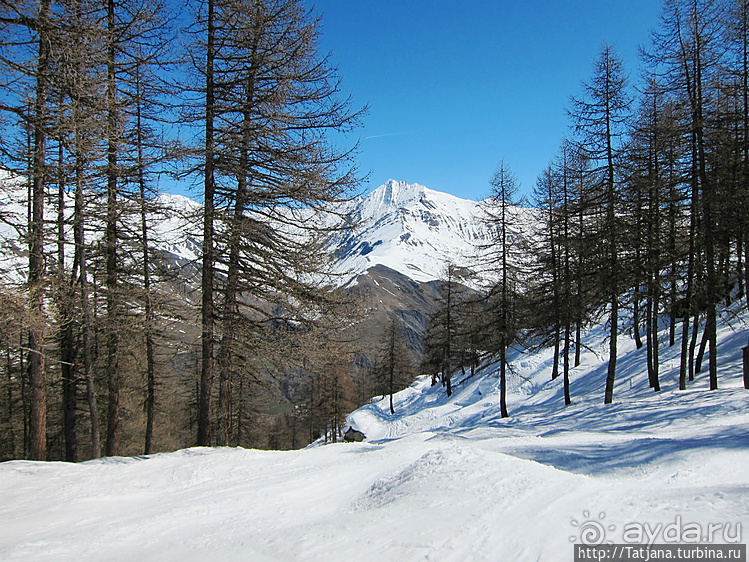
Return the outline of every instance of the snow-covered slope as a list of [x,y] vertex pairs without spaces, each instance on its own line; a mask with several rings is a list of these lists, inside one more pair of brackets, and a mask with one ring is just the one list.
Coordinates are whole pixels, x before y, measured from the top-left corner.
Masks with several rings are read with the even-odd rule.
[[[490,241],[489,233],[482,220],[483,213],[480,203],[429,189],[422,185],[390,180],[365,197],[354,201],[349,212],[352,222],[360,228],[334,239],[332,244],[338,258],[335,267],[339,273],[362,274],[375,265],[383,265],[407,275],[417,281],[427,281],[441,278],[448,260],[458,266],[476,270],[482,257],[482,250]],[[518,228],[528,231],[534,228],[532,210],[516,208],[515,213],[519,218]]]
[[466,265],[475,261],[476,246],[486,241],[486,232],[479,222],[480,210],[476,202],[461,199],[451,195],[431,190],[421,185],[390,180],[369,194],[366,198],[357,200],[351,214],[354,223],[360,225],[360,230],[350,233],[343,239],[336,241],[338,258],[337,267],[340,271],[350,271],[356,274],[361,274],[374,265],[384,265],[405,274],[418,281],[426,281],[440,278],[447,260],[452,260],[458,265]]
[[[160,194],[150,205],[151,209],[147,220],[151,230],[149,236],[153,248],[176,260],[195,261],[201,254],[201,243],[198,236],[202,205],[180,195]],[[25,239],[27,224],[26,186],[20,181],[0,176],[0,183],[4,191],[0,200],[0,262],[0,276],[3,282],[15,284],[24,282],[27,274],[28,260]],[[68,242],[72,245],[72,215],[75,203],[73,194],[68,192],[63,200]],[[103,236],[104,226],[93,218],[88,219],[86,238],[90,243]],[[129,223],[119,226],[125,232],[140,233],[140,216],[136,214],[131,218]],[[56,241],[50,236],[48,240],[50,255],[56,252]],[[55,216],[57,199],[46,211],[46,217]],[[72,261],[73,250],[67,253],[67,260]],[[90,206],[93,201],[88,197],[86,204]]]
[[563,406],[561,380],[549,381],[551,350],[515,354],[508,399],[511,418],[499,417],[497,377],[491,371],[457,383],[451,399],[423,378],[396,396],[396,415],[390,416],[386,403],[376,401],[351,414],[349,420],[369,435],[367,442],[318,446],[292,452],[200,448],[139,458],[111,458],[74,465],[62,463],[11,462],[0,464],[0,555],[3,561],[114,560],[219,560],[254,561],[447,560],[572,561],[574,542],[653,543],[746,543],[749,530],[749,392],[741,388],[741,347],[746,341],[747,316],[739,304],[725,315],[734,319],[720,326],[720,391],[710,391],[703,374],[684,393],[675,389],[678,349],[666,347],[666,333],[662,333],[662,393],[651,392],[644,372],[645,350],[636,350],[628,336],[622,336],[615,404],[602,405],[605,374],[604,326],[596,326],[587,331],[582,365],[572,371],[572,406]]
[[157,248],[184,260],[195,261],[202,255],[202,242],[199,237],[200,230],[197,226],[200,220],[203,206],[184,196],[171,194],[162,194],[157,197],[154,206],[159,209],[153,216],[152,225],[154,229]]

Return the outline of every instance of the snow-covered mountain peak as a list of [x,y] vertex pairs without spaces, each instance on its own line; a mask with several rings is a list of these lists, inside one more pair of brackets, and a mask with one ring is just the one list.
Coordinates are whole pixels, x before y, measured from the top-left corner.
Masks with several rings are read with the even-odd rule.
[[452,208],[456,205],[460,207],[475,207],[476,202],[459,198],[450,194],[433,190],[421,184],[390,179],[361,200],[369,214],[380,214],[400,209],[411,208],[420,204],[424,207],[434,209],[440,207]]
[[469,268],[476,260],[476,248],[487,240],[481,219],[481,211],[479,203],[429,189],[423,185],[391,179],[364,198],[355,202],[351,215],[359,228],[332,242],[338,257],[336,267],[339,272],[354,275],[362,274],[375,265],[383,265],[407,275],[417,281],[439,280],[448,261]]
[[420,200],[426,195],[427,189],[426,187],[417,183],[411,184],[401,181],[391,179],[383,185],[374,190],[366,199],[371,205],[394,207],[401,207]]
[[176,194],[162,193],[157,196],[156,200],[157,206],[166,209],[170,209],[175,211],[190,212],[194,212],[201,208],[201,204],[185,196]]

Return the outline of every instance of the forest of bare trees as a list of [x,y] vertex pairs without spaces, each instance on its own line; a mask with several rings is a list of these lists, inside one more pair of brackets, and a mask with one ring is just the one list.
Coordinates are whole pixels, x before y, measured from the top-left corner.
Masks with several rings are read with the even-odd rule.
[[[2,458],[78,460],[105,455],[134,454],[189,445],[267,444],[282,412],[273,412],[269,381],[292,368],[311,332],[330,339],[347,305],[329,291],[320,240],[332,226],[314,220],[315,213],[345,199],[357,182],[351,150],[329,140],[356,127],[360,114],[339,91],[339,77],[317,46],[320,19],[298,0],[228,1],[213,0],[177,3],[70,0],[0,2],[0,116],[4,200],[29,202],[22,211],[3,213],[2,221],[16,230],[26,246],[8,249],[8,258],[27,261],[27,273],[13,277],[12,265],[3,272],[11,282],[2,287],[3,319],[0,329],[4,354]],[[203,214],[192,218],[195,239],[202,239],[201,262],[169,269],[155,250],[160,186],[171,180],[203,187]],[[324,380],[298,400],[312,438],[329,426],[319,397]],[[281,362],[268,359],[284,346],[293,348]],[[305,371],[328,373],[321,359]],[[333,415],[343,419],[343,405]]]
[[[716,329],[721,304],[748,297],[749,280],[749,0],[663,0],[661,19],[641,52],[639,76],[633,76],[611,44],[602,45],[589,77],[568,103],[569,133],[535,185],[533,200],[539,227],[530,239],[516,235],[517,181],[504,161],[490,180],[492,193],[483,203],[483,226],[492,237],[472,271],[447,264],[419,357],[406,347],[398,315],[391,314],[370,364],[362,360],[349,328],[357,305],[331,287],[324,241],[338,225],[316,219],[348,199],[358,183],[355,147],[339,144],[358,125],[363,112],[341,93],[338,73],[318,47],[321,19],[300,0],[189,0],[183,4],[116,0],[0,0],[0,198],[0,221],[18,236],[0,249],[0,458],[81,460],[106,455],[138,454],[195,445],[297,447],[319,437],[337,441],[349,411],[363,402],[366,390],[391,397],[414,377],[413,361],[451,396],[457,372],[465,381],[483,365],[498,364],[501,416],[511,415],[506,398],[512,346],[547,346],[554,349],[551,378],[563,377],[565,404],[575,401],[569,371],[580,364],[582,330],[593,322],[606,322],[608,351],[604,403],[612,403],[617,372],[617,340],[626,325],[638,347],[646,347],[649,386],[660,391],[660,346],[680,346],[679,388],[684,390],[704,368],[714,390],[720,383]],[[157,224],[168,212],[158,194],[174,181],[191,186],[202,195],[200,213],[185,212],[200,258],[174,265],[160,255]],[[369,373],[368,387],[357,384],[356,371]],[[749,344],[743,383],[749,389]],[[668,343],[658,338],[667,327]]]
[[[498,305],[477,311],[476,332],[497,339],[499,346],[483,345],[484,361],[500,363],[503,417],[508,414],[504,398],[507,347],[548,346],[554,348],[552,380],[563,373],[565,404],[573,400],[569,380],[570,367],[580,365],[581,329],[592,321],[605,321],[608,332],[608,366],[604,403],[612,403],[617,364],[617,340],[627,326],[638,347],[647,347],[647,371],[651,387],[659,392],[659,330],[668,325],[668,346],[681,346],[680,387],[683,391],[706,366],[711,389],[718,388],[719,360],[716,341],[717,307],[745,297],[749,286],[748,232],[749,148],[749,3],[745,0],[663,0],[661,19],[648,44],[641,48],[641,76],[633,79],[613,46],[604,43],[580,94],[572,96],[568,108],[570,131],[550,165],[538,176],[533,202],[540,223],[533,249],[527,249],[533,264],[505,260],[509,198],[504,188],[512,174],[503,161],[492,181],[494,192],[484,205],[491,226],[495,272],[478,302],[490,303],[493,294]],[[448,309],[456,319],[461,311],[443,305],[441,315],[434,318],[424,346],[434,355],[451,356],[453,363],[441,372],[452,372],[462,352],[474,348],[458,339],[445,337],[444,318]],[[749,365],[744,371],[744,386],[749,389]],[[450,275],[442,281],[449,287]]]

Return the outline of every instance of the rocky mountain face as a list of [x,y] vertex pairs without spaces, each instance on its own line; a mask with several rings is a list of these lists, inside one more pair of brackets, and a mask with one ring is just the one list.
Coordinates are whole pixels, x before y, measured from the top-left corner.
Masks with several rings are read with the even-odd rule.
[[[463,199],[416,184],[391,180],[366,196],[351,202],[347,211],[351,221],[357,228],[339,234],[331,239],[329,248],[336,257],[334,269],[352,292],[364,296],[366,313],[360,324],[361,336],[366,341],[377,341],[385,328],[389,314],[396,313],[402,318],[409,347],[419,356],[430,313],[435,310],[440,293],[440,283],[448,262],[478,277],[465,283],[474,290],[481,290],[482,280],[491,282],[496,274],[488,264],[491,252],[491,231],[484,221],[485,212],[482,203]],[[537,229],[535,210],[514,207],[511,211],[512,223],[509,235],[515,249],[513,259],[517,264],[528,256],[524,249],[532,233]]]
[[[402,319],[408,344],[416,357],[420,356],[422,341],[430,313],[434,311],[439,295],[439,286],[448,262],[467,271],[477,272],[483,268],[482,277],[491,280],[492,272],[486,270],[487,249],[491,240],[489,229],[484,222],[482,204],[430,189],[422,185],[391,180],[365,196],[349,201],[343,209],[337,209],[326,222],[333,223],[345,215],[353,228],[336,233],[327,242],[327,248],[334,257],[332,269],[338,283],[358,298],[363,314],[357,330],[359,338],[374,345],[380,338],[390,314],[397,313]],[[200,254],[199,221],[201,206],[187,198],[175,195],[162,195],[160,199],[161,217],[156,226],[159,248],[177,268],[197,263]],[[533,227],[533,211],[528,209],[514,209],[514,225],[510,235],[519,241],[525,240]],[[474,289],[480,289],[479,281],[471,283]],[[366,364],[370,358],[364,356],[361,361]]]
[[404,274],[383,265],[376,264],[365,273],[358,276],[348,289],[353,296],[359,301],[363,316],[354,328],[360,341],[373,342],[368,347],[368,352],[363,353],[359,362],[361,367],[366,367],[371,359],[374,350],[386,331],[390,315],[395,314],[401,319],[408,347],[412,350],[415,360],[420,357],[422,349],[422,340],[427,328],[429,315],[434,311],[440,294],[439,281],[417,281]]
[[[429,314],[434,310],[439,293],[439,283],[448,262],[468,270],[475,270],[490,239],[488,229],[482,220],[481,204],[429,189],[422,185],[390,180],[364,197],[358,197],[332,213],[328,221],[332,223],[345,215],[354,228],[336,233],[327,242],[327,248],[334,257],[332,269],[339,284],[359,298],[365,311],[360,326],[360,336],[367,341],[376,341],[387,323],[388,315],[396,311],[402,318],[409,346],[418,357]],[[159,248],[176,267],[197,262],[200,254],[200,238],[196,235],[201,206],[185,197],[163,194],[160,198],[161,217],[156,226]]]

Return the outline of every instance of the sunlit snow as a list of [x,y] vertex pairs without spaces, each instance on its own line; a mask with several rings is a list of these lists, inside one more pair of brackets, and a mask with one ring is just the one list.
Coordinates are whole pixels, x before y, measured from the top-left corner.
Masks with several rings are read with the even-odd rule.
[[390,416],[386,401],[375,401],[350,415],[348,421],[368,435],[365,443],[316,444],[304,450],[288,452],[199,448],[141,458],[111,458],[77,464],[14,461],[0,464],[0,560],[48,560],[222,560],[251,561],[450,560],[572,561],[573,543],[592,530],[603,534],[600,540],[622,542],[625,529],[645,528],[658,531],[654,542],[668,542],[663,529],[687,525],[713,531],[712,543],[746,542],[749,531],[749,393],[741,385],[741,346],[746,344],[746,316],[737,305],[731,324],[720,325],[720,391],[710,391],[703,372],[685,393],[677,390],[678,346],[668,349],[665,331],[661,335],[662,392],[656,394],[648,388],[645,349],[635,350],[630,337],[623,334],[614,405],[602,405],[606,369],[603,325],[587,330],[583,364],[571,372],[573,406],[563,406],[561,378],[550,382],[551,351],[514,353],[507,400],[511,418],[499,417],[497,377],[490,369],[471,378],[458,373],[452,398],[424,377],[396,396],[396,414]]

